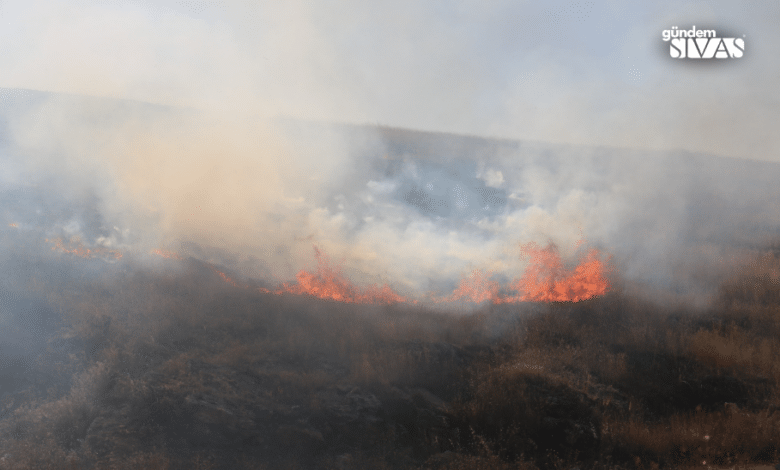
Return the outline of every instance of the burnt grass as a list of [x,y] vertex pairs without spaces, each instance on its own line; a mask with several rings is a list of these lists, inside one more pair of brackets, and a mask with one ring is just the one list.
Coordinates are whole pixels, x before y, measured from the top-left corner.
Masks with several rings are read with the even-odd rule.
[[658,304],[627,295],[617,288],[603,297],[582,302],[478,307],[470,313],[449,313],[408,305],[374,306],[345,304],[299,296],[264,294],[253,288],[229,286],[204,264],[191,259],[179,263],[177,270],[145,270],[127,265],[109,278],[40,276],[25,284],[30,296],[41,298],[60,319],[55,325],[48,316],[47,347],[33,355],[5,355],[0,371],[0,469],[277,469],[353,469],[676,468],[706,464],[722,466],[776,464],[780,458],[780,285],[775,274],[780,262],[772,253],[763,256],[762,270],[744,272],[723,283],[716,303],[705,310]]

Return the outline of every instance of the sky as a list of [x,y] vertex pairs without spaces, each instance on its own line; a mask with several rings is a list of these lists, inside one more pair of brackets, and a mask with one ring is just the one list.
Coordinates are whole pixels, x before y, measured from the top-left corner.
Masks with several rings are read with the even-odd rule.
[[[6,112],[3,183],[8,188],[54,181],[49,198],[81,203],[88,192],[95,198],[102,222],[101,243],[170,246],[184,238],[224,249],[266,266],[258,270],[286,280],[311,257],[311,241],[319,243],[346,265],[370,278],[417,290],[438,273],[456,277],[476,266],[508,274],[518,267],[513,250],[519,242],[552,240],[570,247],[581,236],[619,256],[629,273],[655,272],[678,253],[680,237],[691,232],[690,215],[719,212],[705,195],[733,198],[745,193],[726,172],[709,171],[705,180],[666,171],[676,161],[651,152],[689,152],[780,163],[780,62],[775,57],[780,44],[780,6],[774,1],[442,2],[291,1],[279,2],[201,1],[0,1],[0,88],[47,91],[61,94],[23,111]],[[329,132],[292,138],[273,124],[279,118],[387,126],[589,148],[596,146],[626,149],[634,157],[612,157],[606,167],[595,171],[593,150],[570,152],[553,170],[527,156],[505,154],[486,161],[422,163],[407,159],[399,172],[389,176],[355,164],[361,154],[382,154],[377,137],[357,139]],[[450,219],[405,203],[403,188],[436,182],[452,197],[493,188],[505,199],[525,201],[469,214],[469,229],[454,229]],[[672,59],[661,32],[674,26],[687,27],[715,29],[719,36],[744,38],[745,55],[737,59],[700,61]],[[729,203],[728,223],[705,217],[704,232],[733,236],[749,216],[773,225],[777,200],[754,194]],[[96,103],[75,105],[62,96],[122,99],[136,104],[109,116]],[[91,242],[84,220],[74,217],[57,223]],[[454,168],[468,176],[445,176]],[[389,251],[397,260],[383,261]]]
[[[771,57],[780,39],[776,26],[780,11],[776,2],[576,2],[468,1],[444,2],[283,2],[133,1],[19,2],[4,0],[0,5],[2,86],[137,99],[156,103],[241,109],[245,112],[387,125],[501,137],[622,146],[685,149],[776,161],[778,149],[771,122],[778,112],[778,62]],[[673,26],[684,28],[699,23],[745,38],[746,56],[732,64],[708,64],[701,69],[669,60],[660,32]]]

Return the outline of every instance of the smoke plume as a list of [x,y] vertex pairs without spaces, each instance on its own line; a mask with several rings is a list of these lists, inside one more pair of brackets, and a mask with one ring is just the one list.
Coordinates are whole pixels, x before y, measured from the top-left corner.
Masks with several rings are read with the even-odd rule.
[[[224,266],[241,275],[273,285],[293,280],[298,271],[315,265],[313,245],[324,252],[357,284],[387,284],[404,296],[445,295],[476,269],[491,273],[496,282],[509,283],[524,273],[521,245],[555,243],[569,265],[593,247],[611,258],[616,273],[627,282],[670,293],[707,298],[718,281],[748,251],[776,235],[780,222],[778,178],[778,62],[772,54],[780,43],[780,9],[770,1],[741,6],[728,2],[598,3],[457,2],[446,7],[410,2],[383,5],[361,2],[151,2],[0,2],[0,147],[3,229],[81,245],[96,251],[147,254],[159,248]],[[746,40],[745,57],[710,63],[672,60],[661,31],[693,24]]]

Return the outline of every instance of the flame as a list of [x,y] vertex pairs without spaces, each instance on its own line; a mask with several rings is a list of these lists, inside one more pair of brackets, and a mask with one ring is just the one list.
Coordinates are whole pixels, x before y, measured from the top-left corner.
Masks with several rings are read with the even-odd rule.
[[[565,268],[556,246],[552,243],[543,249],[533,242],[521,246],[521,255],[530,259],[523,276],[510,284],[506,290],[517,291],[517,295],[503,295],[498,282],[489,280],[490,274],[477,269],[472,272],[469,278],[463,279],[450,296],[433,300],[437,302],[448,302],[461,301],[477,303],[490,301],[496,304],[534,301],[539,302],[548,302],[567,301],[576,302],[605,294],[610,286],[605,276],[606,268],[597,249],[590,250],[581,262],[570,271]],[[578,247],[584,242],[580,241],[576,246]]]
[[46,241],[53,244],[52,249],[54,251],[58,250],[66,253],[84,258],[93,258],[97,257],[119,259],[123,256],[121,252],[103,247],[96,247],[92,249],[85,247],[83,243],[76,239],[72,239],[66,243],[60,237],[52,240],[46,239]]
[[600,259],[600,252],[595,249],[590,250],[582,261],[573,270],[567,270],[564,266],[557,248],[554,244],[550,244],[545,248],[541,248],[535,242],[520,246],[524,256],[531,258],[523,276],[512,284],[510,288],[521,293],[519,295],[500,299],[498,303],[529,301],[542,301],[546,302],[567,301],[576,302],[605,294],[610,286],[605,276],[606,268]]
[[483,273],[480,269],[475,269],[468,278],[461,280],[458,288],[454,290],[451,295],[443,299],[435,300],[439,302],[470,301],[468,302],[480,303],[484,301],[494,301],[498,298],[499,286],[498,282],[489,280],[491,272]]
[[230,284],[235,287],[239,287],[239,285],[231,278],[226,274],[223,272],[218,270],[214,267],[213,266],[209,266],[213,272],[223,279],[226,283]]
[[167,259],[172,259],[181,260],[184,258],[183,257],[176,253],[171,251],[160,249],[156,249],[152,251],[152,253]]
[[[491,273],[476,269],[447,297],[433,298],[433,302],[465,302],[478,303],[489,301],[496,304],[534,301],[538,302],[581,301],[605,294],[610,287],[606,276],[607,268],[599,251],[593,248],[585,255],[578,265],[571,269],[565,267],[556,246],[550,243],[545,249],[533,242],[521,246],[522,256],[530,259],[522,277],[502,289],[499,283],[490,279]],[[314,245],[317,268],[315,272],[302,270],[296,274],[296,283],[284,283],[274,291],[260,287],[256,289],[261,293],[308,295],[324,299],[353,303],[393,304],[409,301],[386,284],[381,286],[372,285],[362,289],[352,284],[337,267],[333,267],[324,253]],[[86,258],[98,256],[111,256],[117,259],[123,257],[120,252],[103,248],[89,249],[76,240],[66,244],[60,238],[49,241],[54,244],[52,249]],[[182,260],[183,256],[171,251],[156,249],[152,253],[168,259]],[[235,287],[242,287],[225,273],[209,265],[211,270],[227,283]],[[516,291],[514,296],[501,292]]]
[[16,223],[9,223],[8,226],[11,227],[18,228],[18,224]]
[[277,294],[288,293],[301,295],[305,294],[320,298],[352,303],[368,303],[389,304],[407,301],[395,292],[386,284],[381,287],[374,285],[362,290],[355,286],[345,277],[341,273],[339,269],[331,267],[327,256],[315,246],[314,249],[317,262],[317,271],[313,273],[303,270],[296,275],[296,284],[284,283],[280,289],[276,291]]

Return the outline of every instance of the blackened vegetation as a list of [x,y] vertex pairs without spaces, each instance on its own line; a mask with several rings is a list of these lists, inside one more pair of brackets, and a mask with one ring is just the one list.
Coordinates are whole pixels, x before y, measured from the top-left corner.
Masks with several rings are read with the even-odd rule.
[[[13,316],[8,326],[50,335],[43,348],[26,354],[1,355],[0,467],[17,469],[74,468],[130,469],[283,468],[339,469],[669,468],[707,464],[722,465],[775,464],[780,458],[780,360],[780,310],[776,253],[769,251],[755,268],[722,284],[720,301],[706,311],[657,305],[616,292],[586,302],[479,307],[474,313],[453,315],[408,305],[361,306],[288,295],[265,294],[227,284],[205,265],[189,259],[171,271],[134,268],[130,259],[109,278],[67,275],[68,285],[21,278],[15,283],[41,302],[17,301],[16,316],[40,312],[28,326]],[[38,271],[64,267],[40,261]],[[60,315],[60,324],[53,324],[52,313]]]

